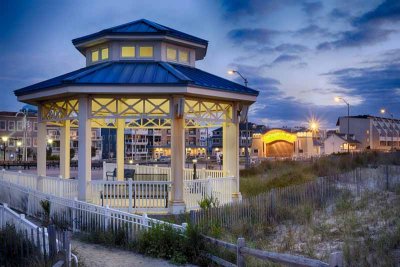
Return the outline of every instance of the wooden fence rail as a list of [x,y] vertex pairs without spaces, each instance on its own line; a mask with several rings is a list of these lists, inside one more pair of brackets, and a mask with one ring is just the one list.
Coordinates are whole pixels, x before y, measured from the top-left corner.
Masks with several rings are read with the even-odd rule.
[[230,251],[236,253],[236,264],[234,264],[209,253],[202,254],[207,257],[211,260],[220,265],[226,267],[230,267],[235,266],[240,267],[244,267],[245,263],[244,256],[248,255],[259,259],[269,261],[275,263],[281,264],[286,266],[301,267],[343,267],[343,257],[341,252],[335,252],[331,254],[329,263],[326,263],[319,260],[289,254],[264,251],[252,248],[246,247],[244,238],[238,238],[237,243],[238,244],[234,244],[206,236],[203,236],[206,241],[219,247],[221,247]]

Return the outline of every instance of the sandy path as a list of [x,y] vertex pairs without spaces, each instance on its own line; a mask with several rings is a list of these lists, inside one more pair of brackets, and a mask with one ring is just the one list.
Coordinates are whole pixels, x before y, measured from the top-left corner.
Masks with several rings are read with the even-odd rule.
[[[84,262],[84,266],[93,267],[106,267],[110,266],[115,267],[125,266],[140,267],[169,267],[176,266],[164,260],[151,258],[129,251],[114,248],[110,248],[99,245],[93,244],[84,243],[77,240],[72,240],[72,245],[73,251],[78,253],[79,260]],[[185,265],[188,266],[194,266],[194,265]]]

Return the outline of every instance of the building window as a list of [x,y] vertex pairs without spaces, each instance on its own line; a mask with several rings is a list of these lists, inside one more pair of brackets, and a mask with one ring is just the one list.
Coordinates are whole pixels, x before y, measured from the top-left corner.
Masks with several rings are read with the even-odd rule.
[[8,121],[8,130],[11,131],[15,131],[15,121]]
[[6,131],[6,121],[2,120],[0,122],[0,130],[2,131]]
[[15,140],[13,139],[9,139],[8,142],[8,146],[10,147],[14,147],[15,145]]
[[167,60],[177,61],[177,50],[173,48],[167,47]]
[[142,57],[150,58],[153,57],[153,47],[151,46],[141,46],[139,49],[139,56]]
[[97,49],[96,51],[92,51],[91,58],[93,63],[94,62],[95,62],[99,60],[99,52]]
[[17,131],[23,131],[23,122],[21,121],[17,121]]
[[31,147],[31,139],[32,138],[28,137],[26,139],[26,147]]
[[187,51],[184,51],[180,50],[179,53],[179,61],[181,62],[188,63],[189,61],[189,56]]
[[108,48],[105,48],[101,49],[101,59],[104,60],[108,59],[109,57],[109,50]]
[[121,47],[121,56],[124,58],[130,58],[135,57],[135,47],[133,46],[125,46]]

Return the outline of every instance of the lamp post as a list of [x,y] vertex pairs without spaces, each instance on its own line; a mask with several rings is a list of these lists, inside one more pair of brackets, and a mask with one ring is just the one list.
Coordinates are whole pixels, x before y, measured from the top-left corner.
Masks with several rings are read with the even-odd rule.
[[21,157],[20,153],[22,144],[22,142],[18,140],[16,144],[17,146],[17,160],[21,161],[20,160],[20,156]]
[[[246,132],[245,155],[245,159],[246,157],[245,163],[245,167],[246,169],[250,167],[249,150],[249,138],[250,132],[249,134],[248,120],[248,116],[246,113],[245,126]],[[232,75],[236,73],[237,74],[243,79],[245,87],[249,86],[248,85],[248,81],[239,71],[235,70],[230,70],[229,69],[228,74]]]
[[347,106],[347,112],[348,110],[347,115],[347,147],[348,153],[350,153],[349,138],[349,126],[350,116],[349,118],[350,110],[350,106],[349,102],[348,102],[342,97],[335,97],[335,101],[338,102],[343,101]]
[[3,161],[7,160],[6,159],[6,146],[7,148],[6,143],[8,140],[8,136],[2,136],[3,146]]
[[197,159],[193,159],[192,161],[193,165],[193,180],[196,180],[197,178],[196,169]]
[[393,113],[387,112],[387,110],[385,109],[381,109],[380,112],[382,114],[388,113],[390,115],[391,119],[391,131],[392,129],[391,134],[391,150],[393,153],[394,149],[394,118]]

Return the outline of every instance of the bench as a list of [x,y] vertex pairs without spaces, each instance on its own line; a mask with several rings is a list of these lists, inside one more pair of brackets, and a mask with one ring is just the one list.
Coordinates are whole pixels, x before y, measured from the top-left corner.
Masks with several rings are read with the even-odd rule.
[[[134,180],[135,172],[135,170],[131,169],[124,169],[124,176],[125,180],[129,180],[127,179],[132,178],[132,180]],[[109,178],[113,178],[112,179],[113,182],[117,176],[117,169],[115,168],[113,172],[106,172],[106,178],[108,182]]]

